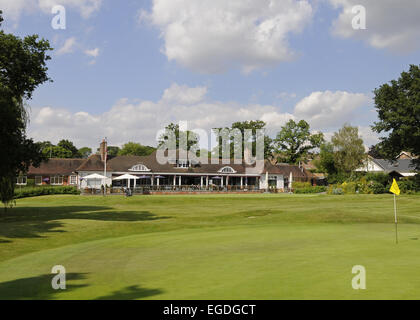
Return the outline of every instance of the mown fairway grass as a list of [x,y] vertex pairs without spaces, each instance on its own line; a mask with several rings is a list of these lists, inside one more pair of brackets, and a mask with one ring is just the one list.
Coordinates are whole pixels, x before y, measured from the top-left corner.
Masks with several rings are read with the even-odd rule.
[[[130,198],[115,196],[106,197],[54,196],[20,200],[16,208],[0,215],[0,299],[388,299],[420,299],[420,196],[401,196],[398,200],[400,219],[400,244],[395,245],[393,217],[393,199],[391,195],[328,196],[324,195],[205,195],[199,196],[142,196]],[[59,292],[51,289],[51,268],[56,265],[64,265],[67,271],[67,290]],[[364,265],[367,271],[367,291],[356,291],[351,288],[352,268],[356,265]]]

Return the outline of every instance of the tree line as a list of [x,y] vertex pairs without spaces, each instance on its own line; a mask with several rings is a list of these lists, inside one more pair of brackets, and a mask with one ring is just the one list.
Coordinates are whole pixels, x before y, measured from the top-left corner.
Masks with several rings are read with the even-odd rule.
[[[94,154],[92,148],[88,147],[83,147],[79,149],[75,146],[73,142],[69,140],[63,139],[56,145],[52,144],[50,141],[38,142],[41,151],[44,159],[47,160],[52,158],[73,159],[86,159]],[[118,156],[124,156],[128,155],[137,156],[146,156],[151,154],[157,149],[149,146],[144,146],[139,143],[129,142],[125,144],[121,148],[117,146],[108,146],[108,158],[112,158]],[[95,152],[95,154],[99,154],[100,151],[98,147]]]

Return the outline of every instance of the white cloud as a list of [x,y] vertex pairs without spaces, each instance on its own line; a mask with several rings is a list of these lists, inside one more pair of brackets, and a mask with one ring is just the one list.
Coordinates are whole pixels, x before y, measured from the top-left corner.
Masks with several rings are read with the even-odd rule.
[[199,102],[203,100],[207,92],[207,87],[199,87],[191,88],[185,85],[181,86],[175,83],[170,86],[172,87],[165,90],[163,96],[163,101],[173,102],[183,104],[194,104]]
[[[333,22],[333,33],[341,37],[346,38],[352,37],[367,42],[370,46],[381,49],[389,49],[393,51],[404,53],[420,48],[419,40],[420,36],[420,2],[416,0],[401,0],[397,1],[393,0],[328,0],[332,5],[341,10],[339,17]],[[366,8],[367,18],[367,30],[355,30],[351,27],[354,15],[351,10],[355,5],[362,5]]]
[[75,37],[71,37],[66,40],[61,48],[58,49],[56,53],[57,55],[61,55],[71,53],[74,51],[75,47],[77,44],[76,38]]
[[86,55],[94,58],[98,57],[100,53],[100,49],[98,48],[94,48],[96,49],[86,50],[85,49],[85,53]]
[[38,0],[39,6],[43,11],[47,13],[51,13],[51,8],[58,4],[68,8],[74,9],[78,11],[83,18],[89,18],[92,14],[100,9],[103,0],[59,0],[61,1],[53,0]]
[[205,98],[206,88],[202,87],[191,88],[174,84],[165,91],[161,99],[157,102],[149,101],[143,101],[135,103],[126,99],[121,99],[108,111],[96,115],[85,112],[72,112],[68,110],[50,107],[32,108],[31,120],[28,132],[30,136],[39,141],[49,140],[56,142],[63,138],[68,138],[74,141],[79,147],[86,146],[95,147],[102,138],[106,136],[112,145],[121,145],[128,141],[137,141],[145,144],[156,145],[155,137],[157,132],[171,122],[188,121],[190,129],[201,128],[210,132],[211,128],[228,126],[237,121],[260,119],[266,121],[268,125],[268,131],[272,134],[294,115],[283,113],[276,106],[254,104],[250,105],[242,105],[230,102],[211,101]]
[[367,126],[359,126],[359,134],[362,138],[364,142],[364,145],[368,148],[373,145],[375,145],[380,141],[379,137],[380,137],[377,133],[372,131],[371,127]]
[[51,14],[51,9],[56,5],[61,5],[68,9],[73,9],[78,11],[82,17],[87,18],[91,16],[91,14],[100,9],[103,0],[62,0],[58,1],[54,0],[0,0],[0,7],[3,11],[4,15],[7,19],[11,19],[15,21],[19,20],[20,16],[25,13],[26,14],[30,14],[35,12],[40,11],[46,14]]
[[203,73],[216,73],[223,72],[230,68],[238,67],[244,72],[249,72],[258,68],[276,65],[281,62],[288,61],[295,57],[293,50],[289,48],[288,37],[290,33],[301,32],[311,20],[313,10],[308,0],[240,0],[236,1],[216,0],[154,0],[152,10],[148,15],[142,10],[139,15],[139,21],[146,21],[159,28],[165,43],[162,51],[170,61],[175,61],[184,66]]
[[343,125],[346,122],[350,122],[356,110],[370,103],[370,99],[367,95],[360,93],[351,93],[343,91],[338,91],[334,92],[328,91],[319,92],[321,91],[312,93],[298,102],[294,111],[294,115],[298,118],[307,120],[313,129],[322,130],[339,127]]
[[[31,120],[28,132],[30,136],[39,141],[49,140],[56,143],[63,138],[71,139],[78,147],[86,146],[95,147],[103,137],[107,137],[112,145],[121,145],[129,141],[135,141],[151,145],[156,145],[156,132],[172,122],[187,121],[190,129],[203,129],[210,133],[211,128],[231,126],[232,122],[250,120],[264,120],[267,124],[267,133],[273,137],[287,121],[305,119],[310,123],[312,129],[323,131],[327,135],[340,127],[351,118],[350,110],[357,111],[368,99],[365,95],[342,92],[315,92],[300,101],[297,105],[294,113],[283,112],[279,107],[271,105],[251,104],[240,104],[235,102],[213,101],[206,97],[207,87],[190,87],[173,83],[171,87],[165,90],[160,101],[139,101],[135,102],[125,99],[118,100],[111,109],[101,114],[93,114],[86,112],[74,112],[64,109],[50,107],[32,108]],[[378,136],[371,131],[369,127],[360,127],[360,132],[367,146],[378,142]]]

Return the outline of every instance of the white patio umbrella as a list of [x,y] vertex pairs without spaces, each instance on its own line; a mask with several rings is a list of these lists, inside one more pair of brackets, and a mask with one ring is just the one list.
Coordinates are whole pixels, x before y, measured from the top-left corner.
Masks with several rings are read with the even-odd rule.
[[104,179],[108,178],[102,175],[98,174],[94,173],[96,174],[92,174],[84,177],[82,178],[88,180],[97,179]]
[[108,178],[102,175],[98,174],[94,173],[96,174],[92,174],[84,177],[81,179],[88,180],[103,180]]
[[132,179],[136,180],[139,178],[136,176],[128,174],[124,174],[124,175],[114,178],[113,180],[127,180],[127,186],[130,187],[130,180]]

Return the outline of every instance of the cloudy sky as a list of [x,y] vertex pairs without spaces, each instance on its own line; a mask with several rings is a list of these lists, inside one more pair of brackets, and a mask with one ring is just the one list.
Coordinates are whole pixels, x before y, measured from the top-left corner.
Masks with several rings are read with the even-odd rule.
[[[50,40],[54,49],[48,71],[54,81],[39,88],[30,102],[31,118],[28,134],[36,140],[57,142],[63,138],[71,139],[80,147],[87,146],[96,147],[104,136],[114,146],[131,140],[155,146],[156,132],[170,122],[188,121],[190,129],[227,126],[236,121],[260,119],[267,122],[269,134],[274,135],[288,119],[306,119],[313,129],[330,134],[347,122],[358,126],[367,146],[376,143],[377,137],[369,128],[376,118],[372,100],[372,91],[382,84],[396,78],[412,64],[420,64],[420,2],[411,0],[140,0],[117,1],[105,0],[22,0],[0,0],[0,6],[6,20],[2,28],[21,36],[36,33]],[[367,30],[354,30],[351,23],[355,15],[351,9],[356,5],[364,5],[367,15]],[[51,25],[54,15],[51,10],[58,3],[66,8],[66,29],[54,30]]]

